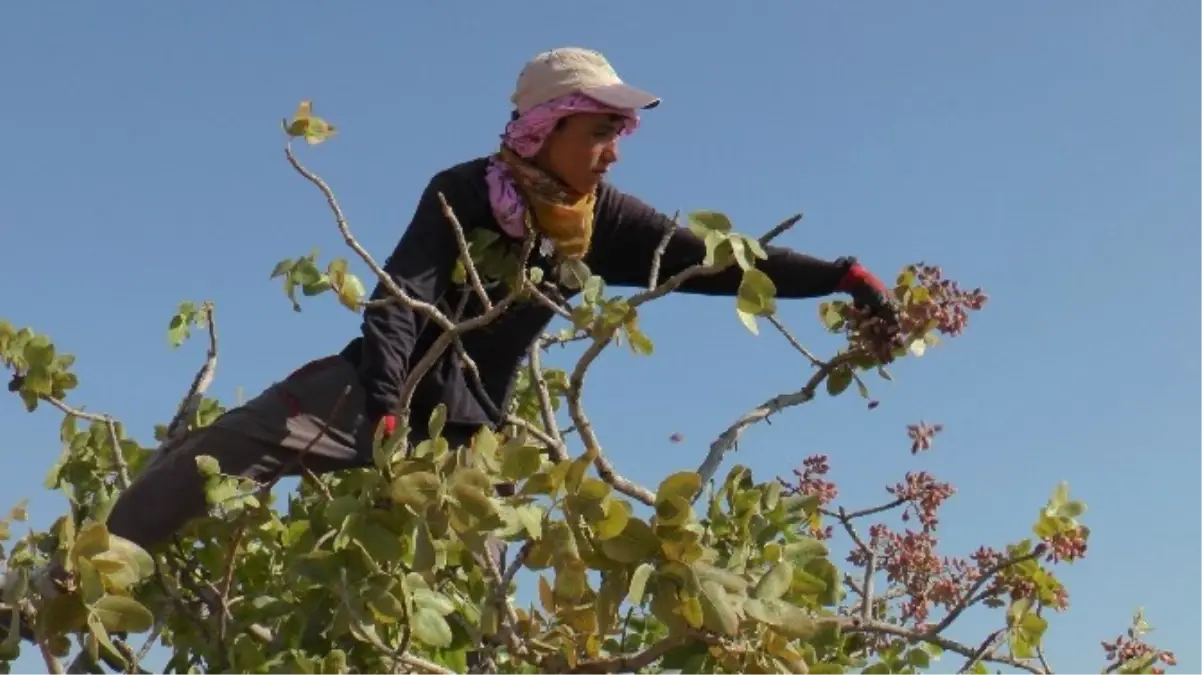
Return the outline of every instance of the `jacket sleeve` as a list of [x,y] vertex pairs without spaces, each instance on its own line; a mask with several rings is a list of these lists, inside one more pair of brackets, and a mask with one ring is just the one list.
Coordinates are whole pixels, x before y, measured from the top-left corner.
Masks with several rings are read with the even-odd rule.
[[[591,270],[601,276],[608,284],[618,286],[647,286],[656,249],[670,230],[671,236],[660,260],[659,283],[705,260],[705,241],[687,228],[676,226],[671,219],[634,197],[609,188],[598,207],[600,244],[588,261]],[[756,260],[756,267],[772,279],[781,298],[805,298],[826,296],[836,292],[852,261],[848,258],[827,261],[784,248],[769,245],[764,247],[768,259]],[[709,295],[735,296],[742,278],[741,268],[733,266],[715,274],[695,277],[678,288],[678,292]]]
[[[433,304],[440,300],[450,284],[451,272],[458,254],[458,246],[449,223],[445,220],[438,197],[439,190],[453,203],[448,179],[444,173],[431,180],[423,192],[410,224],[384,266],[384,270],[411,298]],[[366,413],[372,422],[395,411],[401,388],[411,366],[410,362],[418,336],[430,319],[397,300],[365,309],[362,325],[363,340],[360,354],[359,377],[366,394]],[[373,301],[392,297],[384,283],[378,283],[370,297]]]

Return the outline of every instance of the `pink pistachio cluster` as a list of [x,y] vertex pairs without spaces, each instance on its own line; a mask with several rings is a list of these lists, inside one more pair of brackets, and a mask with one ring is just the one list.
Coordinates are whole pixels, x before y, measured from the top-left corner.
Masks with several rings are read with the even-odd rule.
[[1062,561],[1072,562],[1083,557],[1088,547],[1083,528],[1080,526],[1070,531],[1053,535],[1045,540],[1049,545],[1049,552],[1046,559],[1050,562],[1058,562]]
[[[797,482],[791,484],[778,477],[778,481],[789,494],[797,494],[816,497],[819,507],[824,507],[833,501],[838,495],[838,487],[833,483],[822,478],[830,471],[829,458],[825,455],[813,455],[804,460],[801,468],[792,470]],[[811,535],[819,539],[829,539],[833,534],[833,526],[820,527],[814,525],[811,529]]]
[[864,308],[847,305],[843,310],[850,344],[855,349],[866,351],[882,363],[892,363],[896,351],[904,347],[906,340],[919,339],[931,330],[952,337],[960,335],[968,325],[969,312],[981,310],[989,299],[980,288],[964,291],[956,281],[944,278],[941,268],[920,262],[907,268],[907,276],[912,275],[913,281],[899,286],[895,290],[898,312],[897,327],[891,327]]
[[911,267],[915,278],[915,288],[926,288],[927,297],[923,301],[906,303],[903,314],[902,329],[908,334],[934,323],[940,332],[952,337],[960,335],[968,324],[968,312],[981,310],[989,299],[979,287],[969,291],[962,290],[957,282],[943,278],[941,267],[928,265],[921,262]]
[[[1120,635],[1113,641],[1101,641],[1101,645],[1106,654],[1107,660],[1113,664],[1112,668],[1107,668],[1106,672],[1113,672],[1119,664],[1123,664],[1152,654],[1156,655],[1153,663],[1158,661],[1168,666],[1175,666],[1177,662],[1174,653],[1170,651],[1160,650],[1144,642],[1140,638],[1136,637],[1132,629],[1128,629],[1126,636]],[[1150,669],[1151,673],[1162,674],[1166,671],[1162,668],[1154,667]]]
[[912,516],[917,517],[925,533],[932,532],[938,524],[937,512],[943,502],[955,493],[956,489],[948,483],[938,483],[930,473],[924,471],[920,472],[907,472],[904,482],[886,488],[887,492],[893,495],[898,499],[907,502],[901,519],[908,522]]
[[911,454],[914,454],[931,449],[934,436],[943,431],[943,424],[928,425],[924,422],[907,425],[907,434],[912,441]]

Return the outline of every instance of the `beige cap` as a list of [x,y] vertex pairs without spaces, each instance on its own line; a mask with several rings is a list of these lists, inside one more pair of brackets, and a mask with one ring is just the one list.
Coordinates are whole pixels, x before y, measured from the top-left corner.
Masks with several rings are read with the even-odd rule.
[[604,56],[597,51],[575,47],[565,47],[542,52],[526,63],[520,74],[511,100],[519,115],[536,106],[564,95],[576,92],[585,94],[609,106],[626,109],[647,109],[655,107],[661,101],[658,97],[624,83]]

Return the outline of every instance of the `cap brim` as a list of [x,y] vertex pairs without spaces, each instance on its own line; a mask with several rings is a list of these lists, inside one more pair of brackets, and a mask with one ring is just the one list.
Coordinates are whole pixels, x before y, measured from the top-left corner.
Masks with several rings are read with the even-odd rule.
[[617,83],[586,88],[582,92],[606,105],[623,109],[651,109],[660,104],[660,98],[647,92],[623,83]]

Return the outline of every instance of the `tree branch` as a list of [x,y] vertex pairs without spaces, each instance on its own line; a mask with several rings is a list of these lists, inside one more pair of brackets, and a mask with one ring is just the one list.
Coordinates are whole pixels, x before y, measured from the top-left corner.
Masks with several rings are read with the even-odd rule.
[[[796,392],[779,395],[768,400],[744,415],[720,435],[711,445],[708,453],[698,470],[704,484],[711,479],[719,467],[726,453],[736,446],[739,438],[748,427],[765,420],[784,409],[805,403],[813,399],[817,388],[836,367],[853,359],[857,356],[856,352],[847,352],[826,363],[822,363],[803,388]],[[700,494],[694,496],[694,503]]]
[[839,521],[857,546],[863,551],[866,557],[866,562],[861,591],[861,605],[860,610],[861,618],[867,621],[872,619],[873,585],[876,568],[877,559],[875,547],[867,545],[858,534],[844,508],[840,506],[838,517]]
[[[844,631],[850,633],[883,634],[902,638],[912,643],[925,642],[937,645],[943,649],[970,658],[977,654],[977,647],[972,647],[931,632],[921,632],[907,627],[886,623],[878,620],[864,621],[858,617],[851,619],[837,619]],[[1036,675],[1046,675],[1041,668],[1007,656],[991,654],[985,660],[1011,666]]]
[[160,447],[165,448],[170,447],[187,428],[186,420],[197,412],[205,392],[213,381],[218,357],[218,343],[213,304],[205,301],[200,309],[204,314],[209,344],[205,362],[197,373],[174,417],[168,425],[165,439]]
[[1007,559],[995,565],[984,571],[952,610],[935,626],[927,631],[932,635],[940,633],[947,628],[970,606],[980,599],[975,597],[978,591],[1004,570],[1014,565],[1037,558],[1045,552],[1041,544],[1029,553]]

